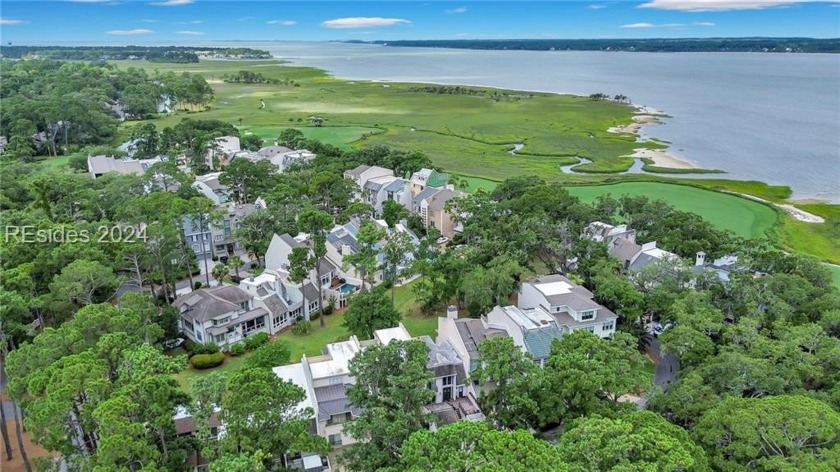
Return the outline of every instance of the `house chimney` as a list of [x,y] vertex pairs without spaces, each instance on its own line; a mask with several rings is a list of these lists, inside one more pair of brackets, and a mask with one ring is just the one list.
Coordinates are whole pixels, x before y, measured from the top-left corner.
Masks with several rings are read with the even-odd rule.
[[702,251],[700,251],[696,253],[696,255],[695,266],[699,267],[704,266],[705,262],[706,253]]
[[255,276],[251,275],[248,280],[251,282],[254,282],[254,277]]
[[458,309],[456,305],[449,305],[447,308],[447,318],[449,319],[453,319],[453,320],[458,318]]

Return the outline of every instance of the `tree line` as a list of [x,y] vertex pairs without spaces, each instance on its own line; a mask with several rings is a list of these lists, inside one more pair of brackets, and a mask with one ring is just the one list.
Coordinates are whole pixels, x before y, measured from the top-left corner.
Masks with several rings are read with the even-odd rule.
[[235,57],[245,59],[266,59],[272,57],[267,51],[248,48],[229,48],[170,46],[80,46],[76,47],[64,46],[27,46],[5,45],[0,47],[0,55],[5,58],[13,59],[34,58],[47,58],[57,60],[88,61],[133,60],[146,60],[152,62],[181,63],[196,63],[200,61],[197,52],[217,54],[226,57]]
[[85,146],[109,144],[116,135],[121,111],[124,117],[140,119],[147,118],[155,114],[160,103],[167,98],[181,109],[205,108],[212,98],[213,91],[201,75],[185,73],[178,75],[174,73],[148,75],[144,70],[131,68],[120,70],[110,64],[61,62],[48,59],[34,59],[21,61],[3,61],[4,78],[0,87],[0,98],[4,111],[0,119],[0,134],[8,139],[5,155],[27,161],[38,155],[55,156],[76,151]]
[[503,39],[425,40],[372,41],[373,44],[384,44],[396,47],[427,47],[488,50],[519,50],[560,51],[564,50],[585,51],[685,52],[774,52],[783,53],[788,52],[811,53],[840,53],[840,39],[834,38],[659,38],[637,39]]

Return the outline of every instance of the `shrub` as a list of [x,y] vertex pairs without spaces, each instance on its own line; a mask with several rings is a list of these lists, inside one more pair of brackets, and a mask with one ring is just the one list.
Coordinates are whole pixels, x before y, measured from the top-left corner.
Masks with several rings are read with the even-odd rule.
[[272,368],[278,366],[287,364],[290,359],[290,350],[288,346],[280,340],[275,340],[253,351],[244,361],[244,369],[255,368]]
[[185,345],[185,349],[190,355],[207,354],[214,354],[220,352],[219,346],[214,343],[199,343],[189,342]]
[[269,340],[269,335],[263,331],[245,339],[245,347],[249,350],[253,350],[258,348],[266,344]]
[[194,289],[197,290],[201,288],[203,284],[202,283],[201,281],[195,281],[194,285]]
[[191,361],[193,368],[200,370],[211,368],[221,365],[224,361],[225,356],[222,352],[217,352],[213,354],[197,354],[192,357]]
[[235,357],[244,354],[245,350],[245,345],[242,343],[236,343],[232,345],[231,344],[229,351],[231,355]]
[[328,303],[328,304],[324,306],[323,310],[323,314],[326,316],[330,315],[334,312],[335,308],[335,299],[331,298]]
[[310,313],[310,321],[316,321],[320,316],[320,310],[317,310]]
[[311,331],[312,327],[311,322],[303,320],[304,321],[299,321],[293,325],[291,329],[293,334],[298,335],[303,335],[307,334]]

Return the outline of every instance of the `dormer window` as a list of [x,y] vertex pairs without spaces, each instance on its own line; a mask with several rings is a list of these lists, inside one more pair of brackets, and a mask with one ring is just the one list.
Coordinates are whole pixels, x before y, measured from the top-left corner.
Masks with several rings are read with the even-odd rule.
[[589,310],[591,311],[586,311],[581,313],[581,320],[583,321],[587,320],[591,320],[595,318],[595,311],[593,310]]
[[249,303],[248,301],[244,301],[239,304],[239,306],[242,310],[246,310],[247,312]]

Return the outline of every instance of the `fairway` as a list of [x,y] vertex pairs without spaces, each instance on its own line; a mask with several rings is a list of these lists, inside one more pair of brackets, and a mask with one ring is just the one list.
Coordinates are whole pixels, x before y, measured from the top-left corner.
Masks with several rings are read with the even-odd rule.
[[609,185],[568,187],[569,192],[587,202],[593,202],[599,195],[612,194],[615,198],[625,194],[646,196],[652,199],[661,198],[679,210],[687,211],[697,214],[718,228],[730,230],[739,236],[747,238],[759,238],[767,236],[766,232],[774,227],[778,219],[776,211],[763,204],[735,196],[688,186],[648,182],[633,182]]
[[[347,149],[351,148],[351,144],[361,139],[367,135],[372,135],[383,132],[381,129],[369,127],[347,126],[337,126],[315,127],[302,126],[295,128],[302,132],[307,139],[314,139],[340,148]],[[268,140],[276,140],[282,130],[289,128],[289,126],[273,127],[250,127],[244,126],[239,130],[245,134],[250,132]]]

